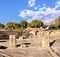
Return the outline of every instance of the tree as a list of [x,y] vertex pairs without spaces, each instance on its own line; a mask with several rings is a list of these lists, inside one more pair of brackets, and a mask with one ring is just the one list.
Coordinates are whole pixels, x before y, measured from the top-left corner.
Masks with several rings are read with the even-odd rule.
[[8,22],[5,26],[5,29],[12,30],[14,29],[14,27],[12,22]]
[[50,24],[50,29],[59,29],[60,27],[60,15],[58,18],[53,21],[54,22]]
[[42,21],[40,20],[34,20],[31,22],[31,26],[34,27],[39,28],[39,27],[44,25]]
[[55,21],[55,26],[58,28],[60,28],[60,15]]
[[0,23],[0,28],[2,29],[6,26],[4,24]]
[[27,21],[22,20],[20,23],[20,24],[22,28],[26,28],[27,26]]
[[16,29],[20,28],[21,25],[15,22],[13,22],[13,27]]
[[20,28],[20,24],[19,24],[15,22],[9,22],[5,25],[5,29],[12,30]]
[[56,29],[55,25],[53,24],[52,23],[49,27],[49,29],[53,29],[52,30]]
[[29,22],[27,22],[27,27],[31,27],[31,23]]

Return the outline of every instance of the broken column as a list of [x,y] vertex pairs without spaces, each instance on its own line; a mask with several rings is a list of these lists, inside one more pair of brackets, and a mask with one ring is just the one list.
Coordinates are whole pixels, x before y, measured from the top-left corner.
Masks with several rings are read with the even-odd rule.
[[13,47],[16,47],[16,38],[14,34],[13,37]]
[[43,31],[42,43],[42,48],[48,48],[50,46],[49,43],[49,32],[47,31]]
[[9,35],[9,47],[12,47],[13,45],[13,35]]
[[16,47],[16,39],[15,35],[10,35],[9,38],[9,47],[13,47],[11,48]]

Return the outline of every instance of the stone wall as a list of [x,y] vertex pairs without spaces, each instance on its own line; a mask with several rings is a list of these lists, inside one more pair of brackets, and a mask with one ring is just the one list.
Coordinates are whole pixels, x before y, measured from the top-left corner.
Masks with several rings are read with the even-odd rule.
[[53,30],[53,31],[50,36],[50,37],[54,37],[52,38],[56,37],[60,37],[60,30]]

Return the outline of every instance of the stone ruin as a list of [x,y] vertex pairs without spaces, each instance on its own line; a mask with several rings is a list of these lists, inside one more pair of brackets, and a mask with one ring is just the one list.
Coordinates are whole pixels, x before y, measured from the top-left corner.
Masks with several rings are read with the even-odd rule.
[[[40,42],[41,42],[41,46],[42,48],[47,48],[50,47],[50,44],[49,43],[50,40],[49,40],[49,37],[51,33],[51,31],[48,32],[46,29],[43,30],[43,29],[36,29],[36,28],[35,29],[32,29],[27,31],[27,30],[25,30],[21,32],[14,32],[14,33],[10,32],[7,33],[6,31],[5,34],[4,38],[8,39],[8,41],[9,43],[8,43],[8,48],[16,48],[18,46],[20,48],[32,47],[33,46],[34,47],[35,44],[37,46],[37,45],[40,45]],[[4,34],[4,32],[0,32],[0,34]],[[10,33],[9,35],[8,33]],[[2,38],[2,36],[1,37]],[[6,36],[6,37],[5,37]],[[8,38],[9,38],[9,39]],[[40,40],[41,39],[41,40]]]
[[[3,32],[0,31],[0,42],[1,40],[7,40],[8,41],[8,48],[12,48],[13,49],[13,48],[17,48],[18,46],[19,48],[27,48],[27,47],[38,47],[43,49],[46,51],[45,49],[48,49],[49,51],[48,53],[50,53],[50,55],[52,55],[52,57],[59,57],[58,53],[57,53],[50,47],[50,36],[52,31],[48,31],[48,29],[47,28],[45,29],[42,28],[42,29],[36,29],[35,27],[34,29],[30,29],[30,30],[25,30],[21,32],[12,32],[12,31],[11,32],[7,32],[7,31]],[[4,56],[6,56],[6,57],[11,57],[11,56],[8,56],[6,54],[3,54]],[[34,55],[36,55],[33,53]],[[41,45],[40,45],[41,42]],[[2,38],[4,38],[2,39]],[[48,56],[48,57],[50,57]],[[6,44],[5,44],[6,45]],[[43,51],[43,50],[42,51]],[[35,52],[35,51],[34,51]],[[25,53],[25,52],[24,53]],[[40,53],[39,53],[40,54]],[[46,54],[45,54],[46,55]],[[25,56],[24,56],[25,57]],[[30,56],[29,56],[30,57]]]

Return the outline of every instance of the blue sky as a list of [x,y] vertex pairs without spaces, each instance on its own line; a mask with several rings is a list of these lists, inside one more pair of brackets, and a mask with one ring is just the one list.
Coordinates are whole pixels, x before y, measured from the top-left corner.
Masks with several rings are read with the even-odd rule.
[[20,22],[21,20],[25,20],[29,22],[30,22],[35,19],[37,19],[41,20],[45,23],[47,23],[45,24],[49,23],[54,20],[59,16],[60,16],[60,0],[0,0],[0,23],[6,24],[8,22]]

